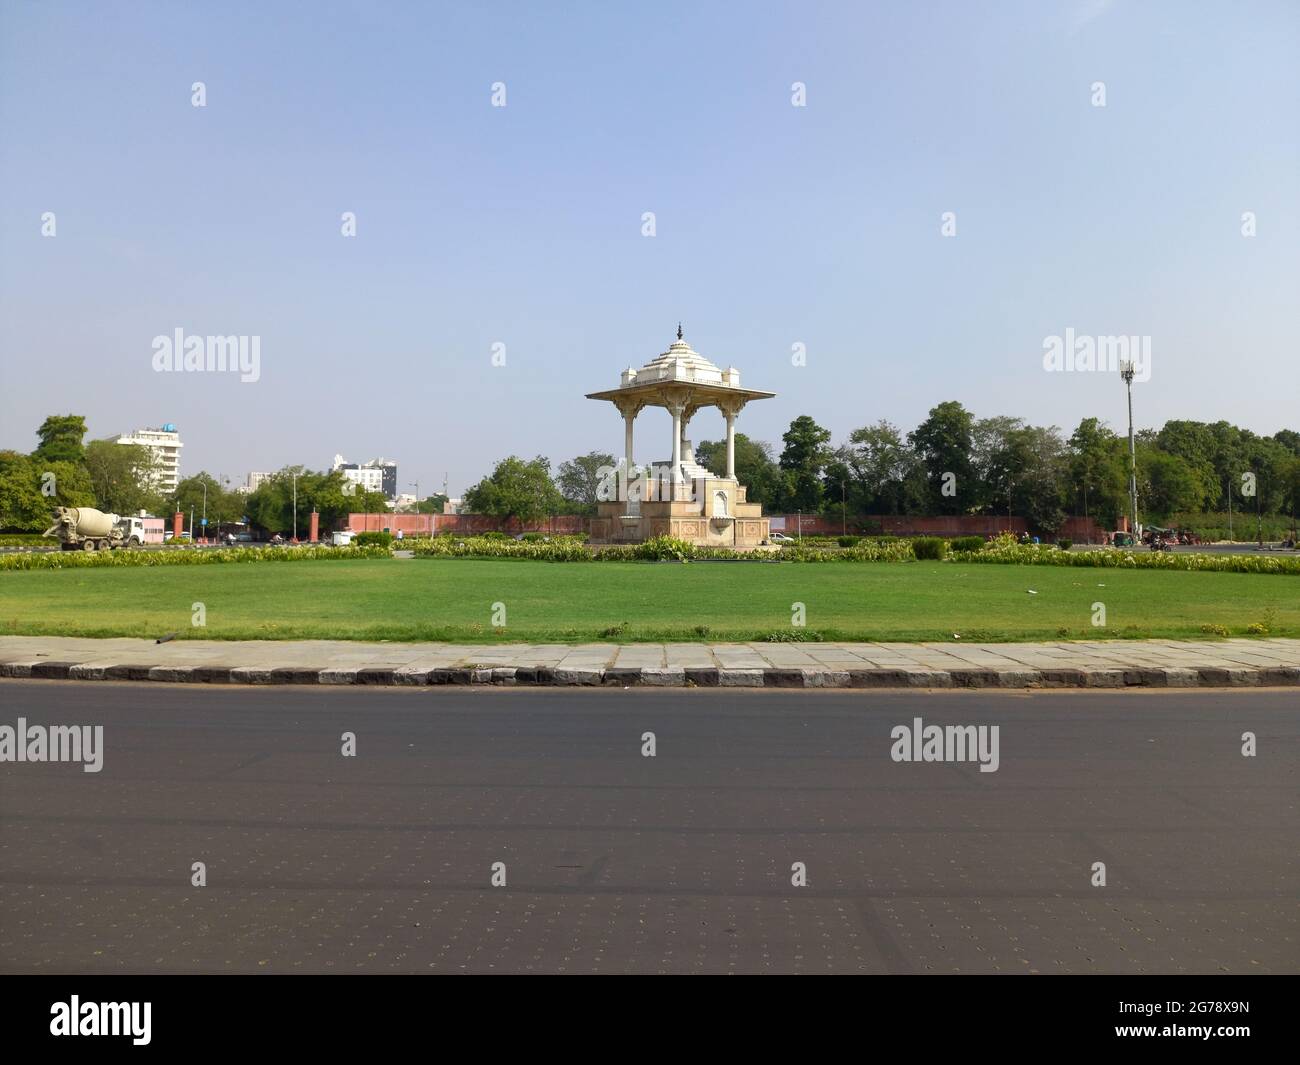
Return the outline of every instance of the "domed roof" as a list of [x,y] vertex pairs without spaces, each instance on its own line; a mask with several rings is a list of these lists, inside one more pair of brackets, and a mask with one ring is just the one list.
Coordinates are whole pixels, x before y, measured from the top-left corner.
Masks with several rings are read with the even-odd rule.
[[685,389],[691,398],[691,402],[713,404],[718,400],[746,402],[771,397],[774,393],[741,388],[740,372],[732,366],[724,370],[698,353],[685,341],[679,323],[676,339],[667,350],[648,362],[639,370],[629,367],[622,372],[619,388],[587,394],[586,398],[622,402],[630,397],[643,405],[667,406]]
[[723,384],[723,370],[697,352],[684,339],[679,325],[677,338],[668,349],[647,363],[635,375],[635,380],[640,383],[661,380],[686,381],[711,384]]

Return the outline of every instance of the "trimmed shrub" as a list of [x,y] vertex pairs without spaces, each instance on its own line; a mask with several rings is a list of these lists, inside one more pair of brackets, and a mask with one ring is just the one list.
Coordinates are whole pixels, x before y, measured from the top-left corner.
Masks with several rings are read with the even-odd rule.
[[333,547],[300,545],[281,547],[240,547],[225,549],[150,551],[146,550],[64,551],[35,554],[17,554],[0,557],[0,571],[15,570],[131,567],[289,562],[313,560],[387,559],[392,557],[388,548],[376,546]]
[[662,534],[633,547],[634,557],[645,560],[666,561],[672,560],[686,561],[696,556],[696,547],[687,541]]
[[1062,538],[1057,540],[1057,547],[1061,550],[1068,551],[1072,548],[1073,542],[1071,539]]
[[914,556],[919,560],[943,560],[948,554],[948,544],[946,540],[936,537],[923,537],[912,541],[911,546]]
[[367,531],[356,534],[353,538],[352,543],[359,547],[371,546],[390,547],[394,541],[393,533],[386,531]]
[[856,545],[863,539],[859,536],[851,535],[842,535],[835,540],[840,548],[848,548]]
[[980,535],[971,535],[954,538],[950,542],[950,549],[953,551],[978,551],[983,549],[986,541]]

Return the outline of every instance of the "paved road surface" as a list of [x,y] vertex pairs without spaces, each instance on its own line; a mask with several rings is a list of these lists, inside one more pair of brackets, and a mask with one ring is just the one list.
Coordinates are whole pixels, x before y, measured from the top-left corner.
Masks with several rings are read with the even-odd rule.
[[[1299,701],[1294,691],[896,693],[744,691],[205,688],[167,685],[0,681],[0,724],[103,724],[105,749],[101,773],[66,764],[0,764],[0,969],[31,972],[245,971],[882,972],[1282,972],[1300,968]],[[974,764],[892,762],[890,729],[920,716],[928,724],[999,725],[999,770],[982,774]],[[357,758],[340,756],[342,732],[357,733]],[[207,887],[191,887],[192,862],[207,863]],[[1258,756],[1241,756],[1242,732],[1257,733]],[[808,886],[791,886],[792,862],[806,862]],[[1105,862],[1107,886],[1091,887],[1093,862]],[[506,886],[491,887],[492,863],[505,862]],[[641,756],[644,732],[656,733],[657,756]]]

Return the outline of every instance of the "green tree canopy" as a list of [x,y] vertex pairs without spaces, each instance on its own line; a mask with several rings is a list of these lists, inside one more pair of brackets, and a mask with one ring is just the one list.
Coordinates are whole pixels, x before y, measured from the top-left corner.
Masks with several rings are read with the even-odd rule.
[[84,461],[85,454],[82,442],[87,430],[84,416],[70,414],[62,416],[52,415],[46,418],[38,430],[39,445],[31,455],[34,460],[44,463],[61,461],[79,464]]
[[793,420],[783,437],[784,447],[778,464],[785,475],[786,495],[782,505],[788,510],[810,512],[821,510],[824,494],[823,471],[832,458],[830,447],[831,433],[816,423],[810,416],[802,415]]
[[170,510],[171,502],[163,500],[153,487],[157,464],[153,450],[140,445],[119,444],[113,439],[91,441],[85,448],[85,463],[99,509],[122,514],[131,514],[143,509],[161,514]]
[[597,500],[597,491],[600,481],[599,471],[603,468],[611,468],[616,464],[613,456],[607,453],[593,451],[560,464],[556,477],[556,483],[563,498],[588,513],[594,513]]
[[[974,420],[972,414],[957,401],[946,401],[931,409],[927,418],[909,436],[909,441],[925,468],[929,487],[929,501],[932,512],[938,514],[958,514],[968,511],[978,500],[979,492],[972,460]],[[944,483],[952,483],[955,490],[955,495],[944,495]],[[946,479],[948,473],[954,478],[951,482]]]
[[551,478],[549,459],[540,456],[528,462],[516,456],[510,456],[498,463],[491,475],[467,490],[464,496],[464,505],[467,512],[494,515],[505,520],[514,519],[522,523],[533,522],[558,513],[565,501]]

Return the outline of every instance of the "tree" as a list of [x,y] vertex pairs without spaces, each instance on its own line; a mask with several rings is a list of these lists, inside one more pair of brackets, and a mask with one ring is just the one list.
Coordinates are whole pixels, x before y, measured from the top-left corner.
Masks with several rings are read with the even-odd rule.
[[1085,516],[1094,518],[1103,528],[1110,529],[1117,527],[1119,516],[1128,510],[1127,444],[1097,418],[1084,418],[1068,441],[1071,451],[1068,467],[1070,493]]
[[15,451],[0,451],[0,530],[23,532],[42,532],[50,526],[53,501],[41,493],[41,478],[30,457]]
[[854,482],[854,497],[861,512],[896,514],[907,510],[907,480],[919,467],[918,459],[906,443],[897,427],[883,419],[873,425],[853,430],[842,453]]
[[1283,429],[1274,434],[1272,438],[1278,444],[1290,451],[1293,456],[1300,457],[1300,432],[1293,431],[1288,429]]
[[[925,468],[928,482],[930,507],[934,513],[959,514],[969,509],[978,497],[978,488],[971,459],[973,447],[973,416],[958,401],[946,401],[931,409],[927,418],[908,437]],[[952,494],[945,494],[944,487],[952,484]]]
[[1049,536],[1055,536],[1067,516],[1062,507],[1067,476],[1067,453],[1057,427],[1022,426],[1007,433],[1005,456],[1000,463],[1011,479],[1010,490],[1013,507],[1025,517],[1030,527]]
[[1005,511],[1010,503],[1014,481],[1021,478],[1024,472],[1020,465],[1028,460],[1024,454],[1015,454],[1012,443],[1015,434],[1026,427],[1022,419],[1006,416],[997,416],[973,422],[972,435],[971,463],[975,479],[975,490],[971,493],[970,504],[997,513]]
[[563,498],[551,478],[549,459],[540,456],[528,462],[516,456],[510,456],[497,464],[492,474],[466,491],[463,499],[468,512],[492,515],[507,521],[513,519],[526,524],[557,513],[563,505]]
[[810,416],[802,415],[793,420],[783,437],[784,448],[778,463],[785,476],[786,490],[785,509],[815,513],[821,509],[824,493],[822,473],[832,456],[829,447],[831,432],[819,426]]
[[1175,512],[1199,510],[1202,504],[1203,492],[1196,468],[1183,457],[1149,445],[1138,449],[1138,491],[1146,515],[1163,520]]
[[[185,514],[192,513],[195,526],[195,536],[215,535],[219,526],[236,522],[245,515],[245,496],[228,490],[228,482],[223,482],[204,470],[179,482],[173,497],[175,504]],[[201,521],[206,516],[207,526],[202,526]]]
[[31,457],[41,463],[49,463],[61,461],[79,464],[84,462],[85,454],[82,442],[87,430],[84,416],[74,415],[56,416],[51,414],[36,431],[40,442]]
[[99,509],[122,514],[132,514],[142,509],[159,512],[170,507],[170,501],[164,501],[153,487],[157,464],[154,452],[144,446],[119,444],[113,439],[91,441],[85,448],[85,463]]
[[[297,465],[283,468],[264,481],[250,495],[233,497],[251,524],[270,532],[307,537],[310,527],[309,516],[314,509],[318,514],[320,530],[341,526],[351,513],[380,514],[385,521],[388,513],[387,500],[382,493],[369,492],[344,477],[342,471],[317,472]],[[297,503],[295,512],[295,477]],[[208,508],[211,514],[211,495]]]
[[563,498],[587,513],[594,513],[597,501],[597,491],[601,481],[600,470],[614,468],[615,461],[612,455],[593,451],[560,464],[555,481]]
[[439,493],[418,501],[416,505],[416,513],[421,514],[442,514],[446,503],[449,497],[443,494]]

